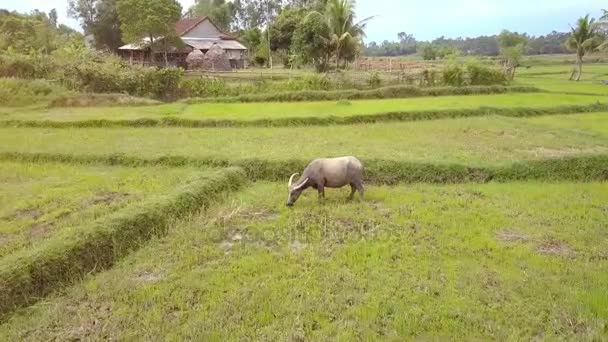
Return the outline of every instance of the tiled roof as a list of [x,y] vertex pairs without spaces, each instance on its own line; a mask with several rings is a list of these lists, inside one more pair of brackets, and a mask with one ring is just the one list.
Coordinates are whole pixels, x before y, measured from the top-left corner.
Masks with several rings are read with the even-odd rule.
[[178,36],[180,36],[186,33],[208,18],[208,17],[204,16],[206,17],[190,18],[182,19],[177,22],[175,26],[176,32]]

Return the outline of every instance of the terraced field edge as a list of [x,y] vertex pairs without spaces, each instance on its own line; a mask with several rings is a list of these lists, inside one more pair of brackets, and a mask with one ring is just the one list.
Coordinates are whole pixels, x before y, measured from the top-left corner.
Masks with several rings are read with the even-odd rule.
[[539,88],[530,86],[503,86],[499,85],[487,86],[438,87],[421,87],[406,85],[401,85],[397,86],[390,86],[367,90],[358,90],[354,89],[348,90],[322,91],[298,91],[263,94],[250,94],[227,97],[190,98],[180,101],[188,104],[207,103],[212,102],[216,103],[273,102],[327,101],[353,100],[374,99],[382,99],[405,98],[439,96],[462,95],[482,95],[512,93],[527,93],[542,92],[543,90]]
[[224,192],[234,190],[242,186],[246,180],[243,170],[236,168],[228,168],[207,176],[202,176],[185,185],[180,189],[163,197],[156,198],[135,206],[129,207],[84,226],[67,230],[33,248],[19,251],[0,259],[0,322],[9,313],[16,309],[30,304],[60,287],[76,280],[85,275],[111,267],[118,259],[136,249],[153,236],[160,235],[166,231],[173,220],[198,211],[202,207],[207,207]]
[[[373,159],[362,159],[365,166],[365,179],[366,183],[392,185],[402,183],[436,183],[440,184],[474,182],[483,183],[491,181],[504,182],[529,180],[544,181],[578,181],[583,182],[608,180],[608,154],[563,157],[519,162],[503,166],[485,167],[457,164],[439,164]],[[186,166],[213,167],[237,167],[243,169],[249,179],[253,181],[260,180],[283,182],[287,180],[290,174],[301,171],[309,161],[305,160],[275,160],[249,159],[233,160],[194,158],[182,156],[165,156],[147,159],[119,154],[115,155],[84,155],[29,153],[0,153],[0,161],[49,162],[58,162],[63,163],[138,166],[162,165],[175,167]]]
[[393,122],[401,122],[452,118],[475,117],[493,115],[513,117],[529,117],[549,115],[603,112],[608,111],[608,103],[598,103],[583,105],[567,105],[535,108],[523,107],[508,108],[483,106],[478,108],[466,109],[440,110],[409,111],[347,116],[303,117],[294,117],[248,120],[221,120],[205,119],[201,120],[185,119],[174,117],[166,117],[158,119],[152,118],[145,118],[130,120],[109,120],[105,119],[70,121],[36,120],[0,120],[0,127],[63,128],[96,128],[119,127],[173,127],[196,128],[231,127],[285,127],[347,125],[370,123]]

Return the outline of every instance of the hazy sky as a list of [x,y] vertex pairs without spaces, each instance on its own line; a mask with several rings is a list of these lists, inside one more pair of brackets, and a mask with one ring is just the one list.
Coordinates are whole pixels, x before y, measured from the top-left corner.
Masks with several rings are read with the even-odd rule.
[[[504,28],[515,31],[524,31],[536,35],[548,33],[553,30],[564,31],[569,30],[569,24],[573,24],[577,18],[588,13],[595,17],[599,16],[603,7],[608,9],[608,1],[587,0],[418,0],[357,0],[357,17],[377,16],[368,24],[367,41],[395,40],[398,32],[404,31],[413,34],[418,39],[433,39],[443,35],[448,37],[488,35],[496,33]],[[0,0],[0,7],[23,12],[38,9],[46,11],[56,7],[60,16],[60,21],[79,29],[78,23],[74,20],[67,18],[67,0]],[[195,0],[180,0],[184,8],[189,7]]]

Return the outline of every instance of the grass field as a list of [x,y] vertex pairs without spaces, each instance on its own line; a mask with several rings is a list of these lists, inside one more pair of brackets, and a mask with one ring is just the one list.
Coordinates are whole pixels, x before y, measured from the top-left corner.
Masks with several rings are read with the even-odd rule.
[[[531,68],[519,68],[515,84],[540,87],[544,92],[374,100],[309,102],[165,104],[155,106],[62,108],[0,108],[0,239],[0,341],[43,340],[411,340],[551,340],[601,341],[608,339],[608,111],[595,103],[607,103],[608,88],[599,83],[608,73],[607,64],[586,65],[582,83],[566,81],[572,65],[560,64],[564,56],[552,56],[545,66],[540,58],[530,58]],[[314,190],[306,191],[292,210],[285,207],[287,178],[315,157],[355,155],[365,163],[365,200],[346,201],[348,189],[327,189],[327,198],[320,203]],[[233,120],[233,127],[187,126],[188,121]],[[184,119],[181,127],[163,119]],[[356,121],[367,114],[376,117],[366,121]],[[263,125],[273,120],[284,125]]]
[[344,104],[337,101],[285,103],[208,103],[192,105],[174,104],[157,106],[81,108],[55,108],[46,110],[20,111],[0,116],[0,120],[37,120],[72,121],[102,119],[111,120],[132,120],[144,118],[154,118],[173,117],[185,119],[223,119],[246,120],[282,118],[348,116],[403,111],[440,110],[477,108],[485,106],[510,108],[515,107],[537,108],[578,104],[586,105],[601,102],[605,102],[606,98],[598,95],[576,95],[536,93],[532,94],[512,94],[473,96],[453,96],[404,99],[354,101]]
[[229,160],[235,160],[256,158],[264,160],[310,159],[320,155],[334,155],[353,154],[365,159],[379,159],[435,163],[464,163],[468,165],[494,165],[541,158],[603,153],[608,152],[608,113],[594,113],[576,115],[527,118],[485,117],[383,124],[321,127],[190,129],[177,128],[69,129],[0,128],[0,152],[41,153],[85,155],[123,154],[129,156],[152,158],[167,156]]
[[67,228],[85,224],[133,203],[139,202],[152,195],[165,192],[194,174],[195,170],[191,168],[138,168],[87,166],[77,166],[57,164],[9,163],[0,163],[0,231],[0,257],[18,249],[30,247],[42,240],[47,239]]
[[0,328],[2,340],[102,339],[289,340],[436,338],[498,340],[563,339],[584,340],[601,339],[606,334],[608,266],[608,236],[605,225],[608,220],[608,188],[606,184],[548,184],[526,183],[452,186],[370,187],[366,203],[344,203],[345,191],[329,192],[325,205],[318,205],[315,194],[306,194],[292,211],[284,208],[284,184],[261,183],[228,199],[200,217],[176,224],[169,235],[127,258],[112,270],[90,278],[63,294],[18,314]]

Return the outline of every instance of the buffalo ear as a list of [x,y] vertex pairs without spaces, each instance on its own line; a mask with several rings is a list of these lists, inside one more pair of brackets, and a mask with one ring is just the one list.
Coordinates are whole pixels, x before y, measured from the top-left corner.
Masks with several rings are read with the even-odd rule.
[[310,178],[307,178],[299,184],[294,186],[293,189],[293,190],[297,190],[301,189],[304,185],[305,186],[309,179]]

